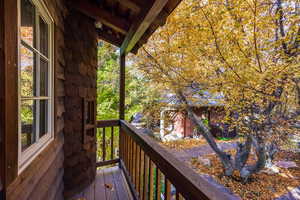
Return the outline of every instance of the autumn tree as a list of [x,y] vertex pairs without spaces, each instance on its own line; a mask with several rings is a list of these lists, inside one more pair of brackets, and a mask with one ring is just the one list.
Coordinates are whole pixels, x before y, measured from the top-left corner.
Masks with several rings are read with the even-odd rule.
[[[139,52],[136,58],[137,66],[144,76],[153,81],[156,87],[162,91],[168,90],[173,91],[182,102],[182,109],[188,112],[189,117],[197,126],[208,143],[217,154],[224,167],[225,175],[230,176],[237,170],[245,182],[254,173],[258,172],[270,163],[276,151],[276,144],[286,135],[292,131],[290,124],[291,120],[296,120],[300,113],[299,91],[300,77],[300,5],[299,0],[204,0],[200,1],[190,0],[184,0],[167,20],[166,24],[157,31]],[[225,97],[222,101],[227,114],[226,120],[238,129],[240,134],[245,135],[245,142],[238,144],[235,155],[231,155],[221,150],[217,145],[208,126],[203,123],[194,112],[190,103],[196,100],[187,92],[186,87],[195,85],[202,91],[209,91],[213,93],[220,93]],[[255,151],[257,159],[255,165],[246,165],[252,147]]]

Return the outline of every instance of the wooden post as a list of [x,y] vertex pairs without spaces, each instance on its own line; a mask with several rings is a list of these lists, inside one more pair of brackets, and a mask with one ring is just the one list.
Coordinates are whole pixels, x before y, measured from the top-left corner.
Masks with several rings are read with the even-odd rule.
[[5,164],[5,150],[3,140],[4,140],[4,136],[5,128],[4,130],[5,121],[4,123],[5,116],[4,112],[3,112],[5,108],[4,102],[5,92],[4,94],[5,88],[4,89],[5,84],[5,80],[4,71],[5,73],[4,67],[5,63],[4,54],[4,47],[3,49],[4,43],[4,1],[0,1],[0,52],[0,110],[2,111],[0,114],[0,199],[4,199],[3,188],[4,190]]
[[5,0],[0,2],[0,69],[0,111],[1,109],[0,118],[1,150],[0,148],[1,153],[0,160],[2,178],[4,190],[12,183],[17,176],[18,170],[18,53],[17,49],[18,43],[18,9],[16,5],[18,5],[17,0]]
[[119,118],[122,120],[126,119],[125,118],[125,54],[120,54],[120,93],[119,114]]

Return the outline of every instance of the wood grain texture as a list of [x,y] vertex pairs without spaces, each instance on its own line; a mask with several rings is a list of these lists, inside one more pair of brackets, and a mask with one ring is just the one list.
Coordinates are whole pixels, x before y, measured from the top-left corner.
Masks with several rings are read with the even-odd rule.
[[147,2],[143,9],[140,13],[136,20],[135,20],[131,26],[127,35],[126,36],[121,48],[120,53],[125,55],[131,51],[140,39],[144,34],[148,28],[156,18],[164,7],[167,4],[168,0],[157,0],[155,1],[151,1]]
[[140,154],[140,174],[139,189],[139,195],[141,200],[143,197],[143,192],[144,176],[145,172],[144,171],[144,167],[145,163],[144,158],[144,153],[141,149]]
[[134,171],[133,168],[134,170],[133,165],[133,153],[134,149],[132,137],[131,139],[129,135],[128,137],[129,141],[129,154],[128,158],[129,164],[129,171],[131,180],[133,183],[133,177],[132,175]]
[[[55,123],[55,138],[29,165],[21,174],[17,175],[17,165],[18,129],[17,125],[18,109],[17,70],[18,66],[17,31],[17,12],[18,6],[17,0],[2,0],[1,2],[5,7],[5,12],[0,11],[0,19],[4,19],[5,32],[0,37],[5,36],[5,43],[0,44],[0,51],[5,50],[5,64],[0,64],[0,68],[6,73],[0,73],[5,76],[0,79],[5,81],[1,85],[1,105],[5,105],[5,111],[2,113],[10,113],[4,115],[5,127],[4,133],[8,136],[4,138],[5,142],[6,162],[8,169],[6,172],[7,185],[6,194],[6,200],[23,199],[21,200],[55,199],[57,200],[62,199],[63,185],[62,177],[63,175],[63,164],[64,156],[62,148],[64,142],[62,133],[64,126],[63,112],[65,112],[63,100],[58,98],[65,96],[63,91],[58,95],[58,90],[64,91],[64,85],[56,82],[57,74],[57,65],[61,65],[63,56],[58,56],[57,53],[64,45],[62,40],[58,40],[58,30],[61,30],[62,23],[64,4],[61,3],[57,4],[57,0],[43,0],[49,9],[50,13],[54,20],[54,36],[55,40],[54,49],[55,58],[54,62],[55,80],[54,78],[55,103],[54,120],[59,119],[59,123]],[[58,74],[64,73],[64,70],[60,70]],[[0,53],[0,62],[3,61]],[[4,14],[4,18],[1,15]],[[63,68],[63,66],[58,67]]]
[[113,34],[110,34],[105,31],[97,29],[97,31],[99,39],[101,39],[118,47],[120,47],[121,46],[123,41],[125,37],[124,35],[120,34],[118,36]]
[[104,24],[121,33],[126,34],[129,29],[130,23],[123,18],[117,16],[113,16],[110,12],[102,8],[83,0],[75,0],[77,1],[71,3],[71,6],[86,15],[96,20],[100,21]]
[[95,182],[95,197],[97,197],[97,199],[104,199],[102,200],[106,199],[105,187],[104,176],[103,171],[99,170],[100,171],[97,171]]
[[143,198],[142,198],[143,200],[147,200],[148,195],[149,183],[149,158],[144,152],[144,176],[143,181],[144,179],[143,188]]
[[176,192],[176,200],[183,200],[183,198],[181,194],[177,191]]
[[35,160],[30,164],[30,166],[25,169],[7,189],[7,199],[10,200],[29,199],[33,199],[30,195],[35,189],[38,193],[39,191],[37,186],[40,180],[45,177],[45,179],[50,179],[51,175],[48,170],[52,163],[56,161],[55,165],[62,165],[62,161],[61,157],[63,157],[62,149],[63,145],[63,139],[61,135],[55,139],[43,152],[39,154]]
[[119,200],[127,200],[132,199],[132,196],[130,191],[126,183],[126,181],[123,174],[122,175],[122,171],[120,169],[113,173],[113,176],[115,185]]
[[17,176],[18,166],[18,124],[16,123],[18,120],[18,51],[16,47],[18,46],[18,28],[17,26],[18,22],[17,18],[18,14],[17,5],[18,0],[4,0],[4,14],[3,12],[4,20],[4,65],[0,67],[4,67],[4,85],[1,87],[4,87],[4,119],[4,135],[3,139],[5,148],[5,170],[6,179],[5,183],[6,187],[10,185]]
[[0,199],[5,197],[4,196],[3,192],[5,181],[4,182],[5,172],[5,148],[4,144],[5,122],[5,114],[3,111],[5,110],[4,98],[5,96],[5,78],[4,74],[5,70],[4,66],[5,62],[4,55],[5,57],[4,50],[4,1],[0,1],[0,109],[2,112],[0,112]]
[[137,145],[136,148],[136,158],[135,156],[136,162],[136,167],[135,178],[135,182],[136,190],[139,194],[140,178],[140,155],[141,149],[139,145]]
[[154,172],[155,168],[154,167],[154,162],[153,164],[152,160],[150,160],[149,171],[149,200],[155,199],[154,198]]
[[84,199],[87,200],[130,200],[134,199],[130,191],[129,187],[127,183],[124,175],[122,171],[119,167],[115,166],[117,167],[112,167],[98,170],[97,173],[95,181],[82,191],[71,198],[69,199],[72,200]]
[[155,183],[156,189],[156,200],[161,200],[161,180],[162,176],[161,172],[157,166],[156,167],[156,185]]
[[[51,195],[55,195],[58,188],[62,179],[63,171],[63,153],[62,148],[55,159],[48,168],[47,171],[47,176],[43,176],[38,182],[35,187],[29,195],[30,199],[43,199],[47,198],[51,199]],[[52,193],[48,194],[49,189],[53,189]]]
[[113,172],[114,174],[114,169],[112,168],[106,168],[104,169],[103,170],[104,178],[105,186],[104,184],[105,189],[106,199],[109,200],[118,200],[119,198],[116,189],[116,185],[114,181]]
[[165,182],[164,180],[165,185],[164,183],[165,188],[164,199],[167,200],[171,200],[171,184],[169,180],[168,180],[166,176],[165,177]]
[[120,124],[119,120],[115,119],[116,120],[103,120],[97,121],[97,128],[110,127],[115,126],[119,126]]
[[139,13],[141,9],[142,6],[144,6],[140,3],[133,2],[132,0],[117,0],[119,3],[133,11],[135,13]]
[[131,179],[130,174],[125,165],[123,161],[121,159],[120,161],[120,165],[119,165],[122,170],[126,181],[131,192],[132,196],[134,200],[138,200],[139,199],[138,194],[135,189],[135,187],[133,183],[132,178]]
[[216,189],[213,185],[206,180],[201,177],[195,172],[176,158],[172,154],[162,147],[155,141],[151,138],[143,133],[139,130],[125,121],[121,120],[121,129],[133,139],[143,150],[150,158],[164,175],[166,175],[170,181],[183,196],[187,199],[208,199],[213,197],[215,199],[230,199],[230,197],[225,195],[221,192]]
[[115,159],[114,158],[114,136],[115,138],[114,131],[114,127],[111,127],[111,139],[110,143],[111,147],[110,146],[111,150],[111,160]]
[[119,163],[119,158],[116,159],[103,161],[100,161],[96,163],[96,167],[100,167],[110,165]]
[[106,159],[106,130],[105,126],[102,130],[102,161],[105,161]]
[[119,107],[119,118],[123,120],[125,119],[125,77],[125,65],[126,63],[125,54],[120,53],[120,81],[119,85],[120,89],[119,94],[120,98]]
[[136,54],[139,48],[148,41],[149,37],[156,31],[158,27],[164,25],[168,16],[172,13],[172,12],[179,4],[182,0],[168,0],[167,4],[165,6],[161,11],[156,18],[148,28],[146,31],[131,51],[132,53]]

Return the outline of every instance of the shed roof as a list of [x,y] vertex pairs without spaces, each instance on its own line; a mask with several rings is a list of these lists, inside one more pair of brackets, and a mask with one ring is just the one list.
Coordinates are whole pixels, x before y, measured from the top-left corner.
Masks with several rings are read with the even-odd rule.
[[182,0],[76,0],[74,1],[69,1],[71,6],[86,15],[92,18],[98,23],[97,30],[100,39],[102,39],[121,48],[121,53],[126,54],[130,52],[136,53],[139,48],[143,45],[157,28],[165,23],[166,19]]
[[[191,106],[198,107],[223,107],[224,95],[221,93],[211,93],[210,91],[201,89],[201,87],[197,84],[192,84],[194,85],[185,87],[184,94],[187,98],[189,102],[188,102]],[[162,96],[161,103],[165,103],[169,106],[178,106],[182,104],[183,103],[177,95],[173,93],[167,92]]]

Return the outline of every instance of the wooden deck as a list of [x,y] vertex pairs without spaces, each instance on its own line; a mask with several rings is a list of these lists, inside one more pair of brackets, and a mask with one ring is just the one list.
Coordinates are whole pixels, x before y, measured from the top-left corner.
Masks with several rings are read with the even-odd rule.
[[95,181],[87,188],[81,193],[73,197],[72,200],[132,200],[133,198],[128,185],[126,181],[125,177],[123,173],[119,168],[118,166],[115,167],[107,168],[99,170],[96,177]]

